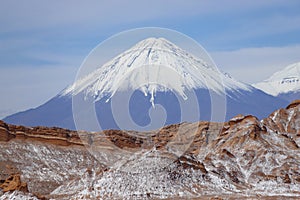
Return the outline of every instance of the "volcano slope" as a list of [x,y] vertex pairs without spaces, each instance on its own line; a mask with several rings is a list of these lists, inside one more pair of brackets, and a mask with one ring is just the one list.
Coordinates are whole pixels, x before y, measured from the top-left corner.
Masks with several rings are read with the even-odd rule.
[[97,133],[72,131],[60,128],[34,127],[26,127],[7,124],[1,121],[0,130],[0,199],[194,199],[285,199],[300,199],[300,100],[292,102],[288,107],[274,112],[266,118],[260,121],[255,116],[245,116],[239,115],[224,123],[205,122],[176,124],[164,127],[156,132],[139,133],[131,131],[109,130]]
[[[58,94],[45,103],[35,108],[9,115],[3,120],[9,123],[27,126],[55,126],[75,130],[78,126],[80,130],[95,131],[99,130],[99,124],[103,130],[115,129],[120,130],[154,130],[166,125],[176,124],[181,122],[212,121],[225,122],[238,114],[253,115],[260,119],[267,117],[269,113],[286,105],[287,101],[267,94],[256,88],[235,79],[227,73],[220,71],[211,60],[202,55],[196,56],[192,53],[163,38],[147,38],[137,43],[130,48],[111,59],[105,63],[93,64],[94,68],[85,73],[80,73],[85,71],[84,65],[79,69],[77,80]],[[154,117],[149,117],[149,111],[153,112]],[[103,56],[97,54],[97,60]],[[96,119],[100,123],[93,123]],[[164,107],[163,111],[158,107]]]

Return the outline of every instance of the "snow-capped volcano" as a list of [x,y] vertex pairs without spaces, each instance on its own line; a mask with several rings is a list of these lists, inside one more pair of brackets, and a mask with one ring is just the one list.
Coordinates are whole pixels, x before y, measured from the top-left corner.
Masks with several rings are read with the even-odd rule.
[[185,91],[198,88],[208,89],[219,94],[225,93],[225,90],[238,90],[236,89],[250,90],[249,86],[235,80],[229,76],[219,72],[217,68],[198,58],[177,46],[164,38],[149,38],[139,42],[131,48],[117,56],[85,77],[79,80],[62,92],[62,96],[67,94],[76,95],[84,91],[86,95],[94,96],[95,100],[99,100],[105,96],[109,98],[114,95],[117,91],[135,90],[137,89],[143,92],[145,96],[152,95],[150,100],[153,104],[155,92],[176,91],[182,98],[187,99]]
[[238,114],[252,114],[261,118],[266,116],[271,112],[287,104],[287,102],[266,94],[260,90],[236,80],[226,73],[221,72],[208,60],[204,60],[182,49],[164,38],[149,38],[139,42],[135,45],[94,70],[85,76],[81,76],[75,83],[68,87],[52,99],[37,108],[14,114],[4,119],[8,123],[20,124],[30,126],[42,125],[49,126],[58,126],[71,129],[76,129],[74,121],[79,120],[84,125],[78,128],[82,130],[99,131],[99,126],[93,122],[99,122],[101,129],[146,130],[152,130],[157,129],[165,125],[179,123],[184,121],[191,122],[200,120],[219,121],[227,120]]
[[286,93],[293,93],[300,92],[300,62],[298,63],[292,64],[284,68],[284,69],[273,74],[271,77],[264,81],[253,85],[255,87],[262,90],[267,93],[274,96],[278,96],[278,95]]

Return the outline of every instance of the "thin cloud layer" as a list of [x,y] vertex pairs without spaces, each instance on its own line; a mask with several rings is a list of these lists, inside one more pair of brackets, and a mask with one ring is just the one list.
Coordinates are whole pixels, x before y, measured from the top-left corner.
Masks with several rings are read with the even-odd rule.
[[300,45],[293,46],[275,47],[251,48],[246,48],[232,51],[214,52],[211,54],[218,67],[224,71],[228,72],[234,77],[240,80],[250,84],[254,83],[259,82],[266,79],[275,72],[280,70],[286,66],[293,63],[300,61]]

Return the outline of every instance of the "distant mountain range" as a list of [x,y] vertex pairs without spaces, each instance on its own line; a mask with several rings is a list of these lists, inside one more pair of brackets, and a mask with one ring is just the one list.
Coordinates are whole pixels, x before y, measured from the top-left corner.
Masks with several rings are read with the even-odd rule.
[[[277,75],[268,81],[251,86],[236,80],[226,73],[220,72],[213,66],[163,38],[148,38],[139,42],[131,48],[112,59],[89,74],[83,77],[44,104],[36,108],[14,114],[5,118],[4,122],[32,126],[42,125],[47,126],[57,126],[72,129],[99,130],[99,125],[94,123],[95,120],[89,118],[90,111],[95,110],[95,117],[99,121],[101,129],[151,130],[159,128],[165,125],[186,121],[191,122],[200,120],[219,121],[225,121],[238,114],[251,114],[261,118],[265,117],[271,112],[287,104],[287,100],[291,99],[293,95],[297,96],[299,89],[299,66],[286,68],[282,76]],[[277,79],[283,81],[284,89],[274,92],[272,88]],[[297,71],[298,76],[291,76]],[[75,126],[74,119],[78,121]],[[77,113],[74,113],[74,106]],[[159,105],[163,106],[164,110]]]
[[300,99],[300,62],[298,63],[292,64],[286,67],[282,70],[275,73],[269,78],[266,80],[259,83],[252,85],[255,87],[262,90],[263,91],[268,94],[290,101],[297,99]]

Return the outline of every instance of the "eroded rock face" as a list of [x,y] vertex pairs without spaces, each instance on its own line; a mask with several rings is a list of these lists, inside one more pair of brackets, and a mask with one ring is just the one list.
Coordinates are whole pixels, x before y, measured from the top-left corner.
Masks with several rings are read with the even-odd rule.
[[11,175],[5,180],[4,181],[0,186],[0,188],[4,191],[2,192],[14,191],[16,190],[24,192],[28,192],[27,184],[23,182],[21,182],[21,179],[19,174],[14,174],[16,175]]
[[286,109],[288,109],[296,107],[300,104],[300,100],[293,100],[295,101],[291,102],[292,103],[288,105]]
[[[266,119],[259,121],[256,117],[239,115],[224,123],[203,122],[193,123],[185,123],[167,126],[158,131],[144,133],[110,130],[99,133],[77,132],[58,128],[36,127],[32,128],[12,125],[0,122],[0,176],[1,180],[13,179],[19,186],[9,190],[1,188],[4,196],[13,195],[14,190],[23,190],[18,195],[33,196],[37,198],[51,199],[125,199],[140,198],[144,199],[175,198],[222,198],[251,198],[271,196],[280,199],[286,196],[300,197],[300,101],[294,101],[287,108],[275,111]],[[20,187],[25,181],[27,184],[28,192]],[[20,174],[18,179],[14,174]]]
[[[83,140],[81,140],[77,132],[59,128],[35,127],[34,128],[21,126],[9,125],[1,121],[0,124],[0,130],[6,134],[1,135],[0,144],[0,179],[5,180],[15,174],[20,174],[21,180],[27,184],[28,191],[36,196],[42,197],[48,194],[60,185],[84,174],[88,168],[91,168],[102,171],[103,165],[94,159],[92,155],[88,152],[84,146]],[[26,195],[22,194],[18,193],[18,195]]]

